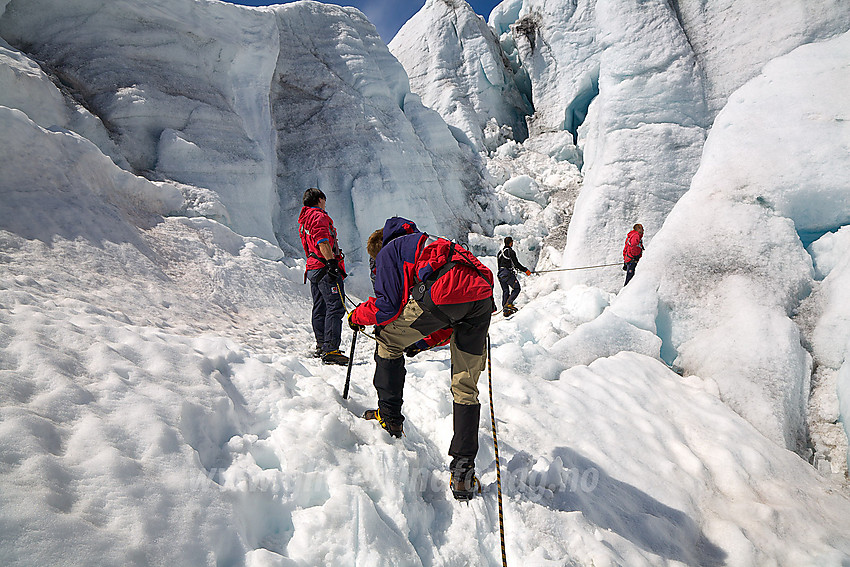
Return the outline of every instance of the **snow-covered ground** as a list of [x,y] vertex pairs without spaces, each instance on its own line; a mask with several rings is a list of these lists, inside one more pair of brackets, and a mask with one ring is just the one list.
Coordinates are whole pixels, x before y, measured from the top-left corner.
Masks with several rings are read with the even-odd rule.
[[[570,131],[539,133],[522,144],[509,141],[482,159],[452,148],[450,129],[405,89],[403,74],[355,11],[305,1],[285,8],[251,10],[205,0],[54,3],[56,20],[18,0],[1,1],[0,94],[0,565],[460,566],[501,564],[495,460],[489,416],[492,402],[497,422],[508,564],[535,566],[845,566],[850,564],[850,535],[844,416],[850,415],[850,302],[845,298],[850,276],[848,91],[850,35],[845,34],[783,54],[729,98],[713,126],[692,181],[653,236],[634,280],[623,292],[571,281],[556,271],[525,277],[516,316],[493,318],[491,367],[482,377],[481,449],[476,464],[484,490],[469,506],[455,502],[448,490],[447,454],[452,422],[447,348],[410,358],[405,392],[406,437],[395,439],[358,415],[374,405],[372,343],[358,339],[349,400],[341,399],[346,371],[311,358],[310,302],[300,254],[278,226],[279,243],[261,238],[304,189],[282,189],[280,160],[269,161],[295,116],[247,101],[263,89],[237,61],[247,56],[290,102],[302,91],[322,121],[352,128],[317,168],[333,178],[332,164],[364,162],[363,175],[335,193],[338,229],[352,245],[393,212],[436,220],[444,207],[469,198],[458,179],[470,176],[480,184],[461,224],[477,228],[466,240],[490,267],[504,235],[513,235],[520,261],[541,271],[573,266],[563,226],[574,218],[589,226],[594,217],[573,203],[585,186]],[[148,73],[149,82],[112,105],[90,106],[84,82],[67,82],[78,59],[104,94],[117,87],[109,79]],[[96,27],[104,37],[147,40],[136,61],[172,60],[182,71],[134,63],[127,47],[87,60],[68,37],[91,41]],[[172,152],[172,165],[139,176],[137,143]],[[221,55],[196,68],[185,54],[188,44],[219,47]],[[354,253],[349,295],[362,300],[370,284]],[[287,67],[311,54],[329,75],[287,73]],[[51,56],[43,68],[18,48],[23,31],[41,39],[27,45]],[[159,137],[155,108],[189,120]],[[273,39],[294,57],[259,57],[263,42],[251,34]],[[320,146],[330,135],[306,128],[305,148]],[[222,98],[203,101],[198,85],[217,85]],[[235,211],[261,228],[236,232]],[[163,31],[164,21],[190,33],[176,41]],[[399,182],[391,200],[383,199],[375,187]],[[617,261],[621,239],[597,251]],[[422,183],[440,187],[440,196],[422,200]],[[499,14],[518,17],[520,4],[510,0]],[[614,265],[600,278],[618,282],[623,270]],[[243,175],[254,181],[243,195],[233,192]],[[317,104],[322,88],[346,94]],[[173,175],[179,165],[210,182]],[[405,99],[393,111],[388,91]],[[401,182],[411,159],[417,172]]]

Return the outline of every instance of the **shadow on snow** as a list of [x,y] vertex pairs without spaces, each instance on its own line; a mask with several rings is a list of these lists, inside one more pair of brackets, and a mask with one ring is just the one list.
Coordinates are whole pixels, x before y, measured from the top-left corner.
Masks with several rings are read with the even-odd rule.
[[[545,473],[542,480],[535,481],[530,466],[534,459],[528,454],[516,456],[526,464],[517,466],[515,459],[509,466],[512,475],[519,475],[520,493],[530,490],[540,504],[555,510],[567,512],[580,511],[585,519],[599,528],[612,531],[640,548],[669,560],[678,561],[692,567],[719,567],[725,564],[727,554],[723,549],[711,542],[696,523],[684,513],[661,503],[637,488],[612,478],[597,465],[570,448],[560,447],[553,451],[552,460],[562,465]],[[559,485],[557,479],[559,474],[564,478]]]

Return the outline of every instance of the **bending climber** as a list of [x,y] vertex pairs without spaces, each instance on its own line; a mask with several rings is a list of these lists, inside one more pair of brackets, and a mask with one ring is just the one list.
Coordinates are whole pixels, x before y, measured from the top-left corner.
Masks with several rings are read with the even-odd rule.
[[502,289],[502,299],[503,315],[507,317],[517,312],[517,308],[513,304],[519,294],[521,287],[516,275],[516,270],[520,270],[529,276],[532,272],[521,264],[512,248],[513,244],[513,237],[507,236],[504,240],[504,246],[497,256],[497,263],[498,269],[497,276]]
[[[422,352],[441,346],[449,344],[452,333],[452,329],[448,327],[437,331],[405,348],[404,352],[407,357],[413,357]],[[367,240],[367,252],[369,256],[370,269],[370,273],[373,289],[375,287],[376,275],[376,258],[383,246],[383,228],[373,231]]]
[[378,400],[378,409],[365,411],[364,418],[376,420],[392,436],[401,437],[403,433],[403,388],[406,375],[404,349],[436,331],[450,327],[454,330],[450,338],[454,434],[449,447],[452,493],[457,500],[467,500],[473,497],[477,480],[474,473],[475,458],[478,451],[478,428],[480,412],[477,382],[486,362],[486,339],[493,310],[493,274],[469,252],[445,239],[431,237],[419,231],[413,222],[398,216],[387,220],[383,229],[382,247],[376,258],[375,295],[350,313],[348,321],[353,330],[361,330],[367,325],[374,325],[378,344],[374,382]]
[[346,276],[344,268],[343,255],[338,245],[337,234],[331,218],[325,210],[327,196],[318,188],[311,188],[305,191],[303,198],[303,207],[299,216],[299,231],[304,251],[307,257],[305,281],[310,280],[313,301],[312,316],[312,325],[316,341],[315,355],[321,357],[323,363],[330,364],[347,365],[349,360],[339,349],[341,340],[342,318],[346,310],[341,299],[344,293],[343,280]]
[[642,239],[644,232],[642,224],[635,224],[632,231],[628,233],[623,250],[624,264],[623,268],[626,272],[624,287],[634,276],[637,264],[641,257],[644,249]]

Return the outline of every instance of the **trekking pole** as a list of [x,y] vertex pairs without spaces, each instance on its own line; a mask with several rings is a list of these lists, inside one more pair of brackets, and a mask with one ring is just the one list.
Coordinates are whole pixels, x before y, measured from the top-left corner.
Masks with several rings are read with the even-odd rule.
[[599,265],[579,267],[567,268],[544,270],[536,270],[531,272],[536,274],[543,273],[555,272],[577,270],[589,269],[606,267],[615,266],[620,266],[623,264],[619,262],[615,263]]
[[350,380],[353,365],[355,349],[356,341],[358,333],[356,329],[353,334],[350,351],[349,363],[348,364],[346,379],[343,392],[343,399],[348,399]]
[[493,434],[494,448],[496,462],[497,484],[498,507],[502,560],[503,567],[507,567],[504,524],[501,486],[500,463],[496,430],[496,423],[493,405],[492,370],[490,338],[488,333],[487,340],[487,358],[490,406],[491,424]]
[[[349,388],[350,384],[350,379],[353,365],[356,341],[358,333],[358,330],[354,330],[350,349],[348,366],[347,370],[346,379],[343,392],[343,399],[348,399]],[[347,314],[349,311],[345,304],[345,297],[340,286],[338,284],[337,288],[344,308]]]

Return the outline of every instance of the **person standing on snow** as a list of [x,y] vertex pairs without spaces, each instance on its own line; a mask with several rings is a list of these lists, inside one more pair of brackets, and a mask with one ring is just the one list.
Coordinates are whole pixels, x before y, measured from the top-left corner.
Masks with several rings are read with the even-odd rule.
[[395,216],[386,221],[382,235],[382,247],[376,257],[375,295],[349,313],[348,322],[352,329],[359,331],[374,324],[379,346],[375,356],[376,366],[373,382],[378,396],[378,409],[365,411],[364,418],[375,419],[393,437],[403,436],[403,390],[406,372],[404,349],[437,331],[451,327],[454,331],[450,339],[452,380],[454,434],[449,448],[451,477],[450,485],[454,498],[467,501],[473,497],[477,480],[474,473],[474,464],[478,449],[478,429],[480,413],[477,382],[486,362],[486,344],[491,315],[494,310],[493,295],[493,276],[489,269],[469,252],[445,239],[431,237],[419,231],[412,221]]
[[513,244],[513,237],[507,236],[504,240],[504,248],[497,254],[497,264],[498,268],[497,275],[499,281],[502,289],[502,299],[503,315],[507,317],[517,312],[517,308],[513,304],[519,294],[521,287],[516,275],[516,270],[520,270],[529,276],[532,272],[525,267],[519,262],[515,253],[512,248]]
[[310,280],[313,301],[312,324],[316,341],[315,356],[320,356],[324,364],[347,365],[349,360],[339,349],[341,341],[342,318],[346,310],[342,302],[344,271],[343,255],[338,246],[337,234],[331,218],[325,210],[327,196],[318,188],[309,188],[303,195],[303,206],[299,216],[299,231],[304,251],[307,257],[305,281]]
[[628,233],[623,250],[624,264],[623,268],[626,272],[624,287],[634,276],[637,264],[641,257],[644,249],[642,239],[644,232],[642,224],[635,224],[632,231]]

